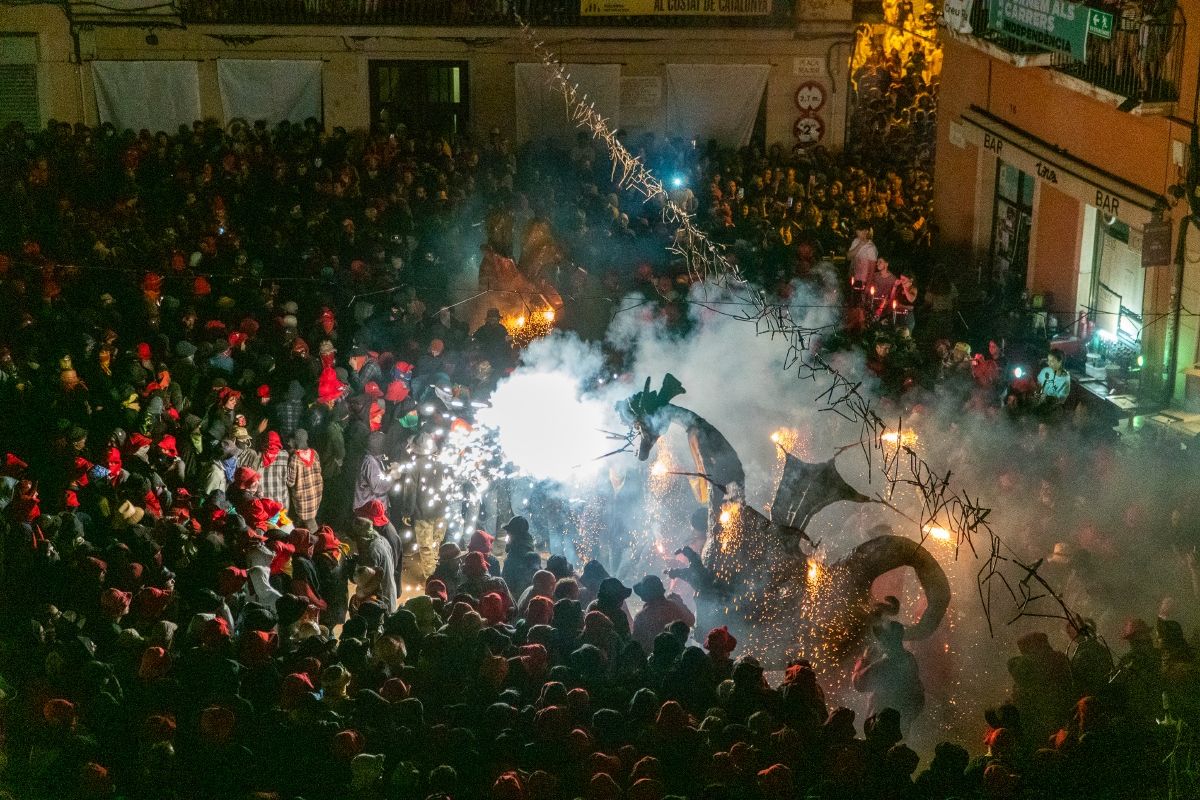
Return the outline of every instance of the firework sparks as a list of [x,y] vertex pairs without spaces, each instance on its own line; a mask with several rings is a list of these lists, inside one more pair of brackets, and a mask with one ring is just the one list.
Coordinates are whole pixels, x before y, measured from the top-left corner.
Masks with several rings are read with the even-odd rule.
[[904,446],[912,446],[918,441],[918,437],[915,431],[908,430],[902,431],[887,431],[881,435],[881,439],[884,444],[895,447]]
[[506,329],[515,346],[522,349],[527,346],[533,341],[548,335],[553,330],[557,312],[551,309],[544,309],[511,316],[501,322]]

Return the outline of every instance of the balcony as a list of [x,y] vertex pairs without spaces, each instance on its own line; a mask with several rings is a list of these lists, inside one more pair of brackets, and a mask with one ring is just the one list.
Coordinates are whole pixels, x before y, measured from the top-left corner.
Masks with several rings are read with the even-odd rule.
[[948,30],[949,35],[1006,62],[1023,67],[1046,67],[1056,82],[1127,111],[1145,114],[1170,113],[1177,99],[1183,64],[1186,24],[1180,11],[1172,5],[1156,13],[1136,0],[1124,0],[1119,6],[1106,5],[1102,9],[1113,14],[1113,29],[1107,39],[1093,33],[1086,38],[1086,58],[1081,60],[1064,50],[1052,50],[988,27],[989,5],[999,0],[974,0],[969,12],[970,32]]
[[1084,82],[1085,87],[1072,86],[1128,111],[1145,114],[1171,113],[1175,102],[1179,100],[1179,83],[1182,73],[1186,26],[1181,12],[1176,8],[1166,15],[1155,16],[1147,15],[1137,19],[1123,15],[1115,16],[1112,38],[1089,37],[1087,44],[1087,60],[1081,63],[1064,53],[1055,53],[1052,69],[1067,80],[1067,86],[1072,80]]
[[434,27],[515,27],[514,14],[519,14],[532,25],[544,28],[582,27],[701,28],[791,28],[794,24],[793,0],[770,0],[768,14],[728,16],[710,16],[683,14],[648,16],[589,16],[582,13],[580,0],[179,0],[182,20],[189,24],[224,25],[244,24],[265,25],[425,26]]

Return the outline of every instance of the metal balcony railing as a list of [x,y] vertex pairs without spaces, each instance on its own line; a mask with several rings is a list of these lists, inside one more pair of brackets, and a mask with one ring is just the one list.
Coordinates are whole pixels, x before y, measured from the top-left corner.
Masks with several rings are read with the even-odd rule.
[[1049,64],[1052,68],[1137,103],[1172,102],[1178,100],[1178,87],[1182,73],[1186,24],[1181,13],[1170,0],[1159,0],[1157,6],[1137,0],[1125,0],[1119,5],[1104,5],[1102,9],[1114,15],[1114,29],[1109,40],[1093,34],[1087,39],[1087,60],[1079,61],[1066,52],[1055,52],[988,28],[989,4],[999,0],[975,0],[970,15],[972,35],[1015,55],[1032,56],[1050,53]]
[[1087,43],[1087,61],[1079,63],[1064,52],[1055,54],[1052,68],[1137,103],[1164,103],[1177,101],[1179,97],[1179,83],[1182,73],[1186,25],[1181,12],[1172,5],[1161,3],[1159,11],[1135,4],[1138,14],[1132,12],[1115,14],[1112,38],[1107,40],[1097,36],[1090,36]]
[[580,0],[180,0],[181,17],[185,23],[206,24],[306,25],[482,26],[515,26],[514,13],[538,27],[692,27],[763,28],[791,27],[794,23],[794,0],[772,0],[770,14],[731,16],[658,15],[654,16],[587,16],[582,13]]
[[978,38],[993,44],[1007,52],[1017,55],[1035,55],[1048,53],[1045,49],[1035,44],[1029,43],[1007,34],[989,29],[988,25],[990,4],[1000,0],[976,0],[971,7],[970,22],[973,35]]

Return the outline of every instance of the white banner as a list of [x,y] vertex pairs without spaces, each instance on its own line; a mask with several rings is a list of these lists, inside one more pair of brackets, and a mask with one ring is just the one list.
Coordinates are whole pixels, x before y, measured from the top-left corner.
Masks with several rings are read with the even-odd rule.
[[[547,138],[565,142],[574,140],[578,129],[568,116],[563,96],[551,86],[546,68],[540,63],[517,63],[515,67],[515,123],[517,141],[521,143]],[[565,64],[565,69],[600,114],[615,126],[619,117],[621,101],[621,66],[616,64]]]
[[174,132],[179,125],[189,125],[202,117],[197,64],[192,61],[92,61],[91,65],[99,118],[102,123],[111,123],[120,130],[130,129]]
[[704,64],[667,64],[666,68],[667,86],[667,137],[695,138],[701,145],[713,138],[721,145],[741,147],[747,145],[751,138],[770,70],[770,65]]
[[322,61],[315,61],[218,59],[217,64],[218,80],[225,123],[239,116],[251,124],[261,119],[273,124],[285,120],[299,124],[311,116],[322,121]]

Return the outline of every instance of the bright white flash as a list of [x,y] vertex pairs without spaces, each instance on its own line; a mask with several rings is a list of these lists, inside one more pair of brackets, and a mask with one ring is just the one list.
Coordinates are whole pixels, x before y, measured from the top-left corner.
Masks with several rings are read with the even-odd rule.
[[603,431],[615,429],[614,413],[607,404],[594,398],[580,397],[576,379],[564,373],[552,372],[518,373],[500,384],[492,397],[492,408],[479,410],[477,417],[480,422],[497,430],[499,444],[505,456],[520,470],[537,479],[554,479],[565,481],[581,473],[600,469],[598,458],[614,449],[614,444]]

